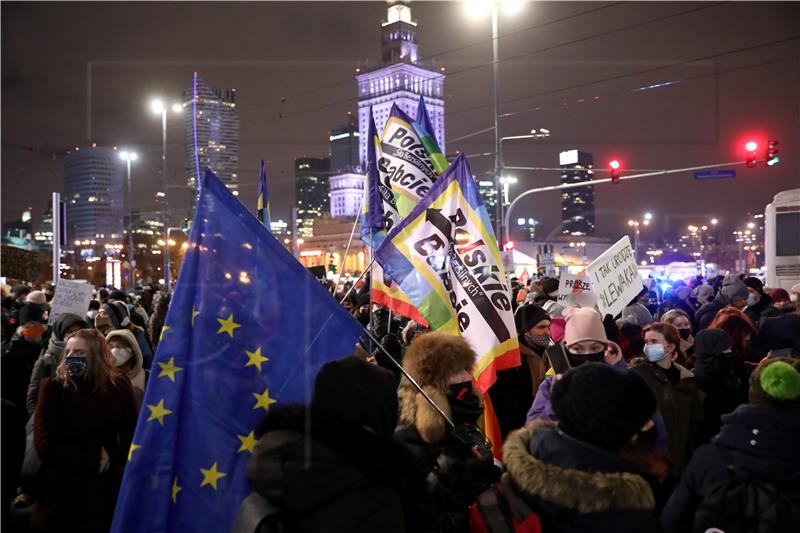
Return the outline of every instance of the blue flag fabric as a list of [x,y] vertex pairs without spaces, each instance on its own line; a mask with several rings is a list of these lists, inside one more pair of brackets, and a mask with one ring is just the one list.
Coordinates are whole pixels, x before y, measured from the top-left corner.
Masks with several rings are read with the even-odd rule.
[[[367,171],[365,179],[365,191],[366,195],[359,218],[360,222],[360,239],[371,248],[377,248],[386,233],[386,224],[383,204],[384,200],[383,191],[387,187],[382,187],[379,179],[377,147],[380,143],[371,107],[367,143]],[[389,189],[389,197],[384,201],[394,203]]]
[[243,472],[256,443],[252,429],[274,404],[309,403],[316,373],[324,363],[352,353],[362,328],[244,207],[210,171],[206,171],[186,253],[146,391],[117,504],[112,531],[116,533],[183,532],[228,532],[243,499],[251,493]]
[[260,167],[259,184],[257,204],[257,219],[269,229],[271,224],[269,208],[266,174],[264,160],[261,160]]

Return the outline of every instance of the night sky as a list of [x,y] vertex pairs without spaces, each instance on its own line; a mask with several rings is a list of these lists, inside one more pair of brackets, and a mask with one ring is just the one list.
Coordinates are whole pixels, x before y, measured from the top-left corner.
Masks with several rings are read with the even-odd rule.
[[[61,189],[61,160],[68,148],[93,143],[134,148],[141,157],[133,169],[135,210],[152,210],[160,165],[160,120],[149,113],[148,100],[158,94],[172,104],[190,84],[194,70],[214,88],[235,88],[241,125],[240,162],[241,200],[254,208],[259,159],[267,159],[272,217],[287,219],[293,198],[293,158],[328,155],[328,131],[345,121],[345,112],[356,111],[355,68],[380,62],[380,23],[387,11],[385,2],[144,3],[2,3],[2,219],[18,219],[23,208],[32,204],[36,219],[50,200],[50,192]],[[553,167],[561,150],[576,148],[593,153],[598,168],[615,156],[629,169],[675,168],[743,159],[745,138],[780,138],[781,164],[776,167],[738,168],[736,179],[696,182],[690,174],[601,186],[596,189],[597,235],[617,238],[629,217],[652,211],[658,223],[642,232],[645,240],[718,216],[726,231],[741,223],[748,211],[760,212],[776,192],[800,185],[800,5],[796,3],[739,2],[733,3],[633,3],[531,2],[517,16],[500,18],[500,134],[521,135],[541,126],[553,131],[550,140],[508,142],[505,157],[507,165]],[[413,2],[412,14],[419,24],[420,56],[446,67],[447,150],[489,155],[469,158],[476,175],[483,176],[493,167],[493,131],[458,139],[492,126],[490,22],[467,19],[461,2]],[[169,198],[176,222],[187,213],[183,119],[171,115],[168,134]],[[537,195],[513,214],[539,218],[543,236],[558,229],[560,193]],[[558,183],[558,172],[516,172],[517,190]],[[91,116],[87,116],[87,83],[91,84]],[[634,89],[662,83],[669,85],[642,91]]]

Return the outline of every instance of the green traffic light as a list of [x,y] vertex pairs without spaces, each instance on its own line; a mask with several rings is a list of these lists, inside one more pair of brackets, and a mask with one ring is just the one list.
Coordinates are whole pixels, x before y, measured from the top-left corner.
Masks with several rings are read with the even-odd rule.
[[768,166],[773,166],[777,165],[780,161],[779,157],[777,155],[770,160],[766,162]]

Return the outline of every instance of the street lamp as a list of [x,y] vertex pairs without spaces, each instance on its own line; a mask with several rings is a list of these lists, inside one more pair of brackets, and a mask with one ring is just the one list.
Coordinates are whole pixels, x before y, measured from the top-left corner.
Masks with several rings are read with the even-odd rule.
[[467,14],[470,18],[477,19],[483,18],[489,10],[491,14],[492,35],[493,81],[492,87],[493,93],[493,107],[495,142],[495,182],[496,196],[498,200],[496,207],[496,222],[499,232],[498,239],[501,243],[503,238],[502,232],[504,221],[504,208],[502,200],[501,167],[501,141],[499,132],[498,94],[499,72],[498,29],[498,13],[500,7],[508,15],[514,14],[521,9],[523,2],[519,0],[466,0],[465,5]]
[[[165,240],[169,240],[168,233],[169,219],[169,209],[166,195],[167,187],[167,173],[166,150],[167,126],[167,107],[163,100],[157,98],[150,101],[151,110],[155,115],[161,114],[162,130],[162,181],[164,189],[163,206],[163,212],[162,216],[164,229]],[[170,293],[171,279],[170,273],[171,269],[170,260],[170,253],[164,254],[164,278],[165,292]],[[171,107],[174,113],[178,113],[182,111],[182,106],[175,102]]]
[[638,252],[639,230],[640,222],[637,220],[628,219],[627,225],[634,228],[634,255],[638,257]]
[[537,129],[533,128],[529,134],[521,135],[508,136],[500,138],[498,143],[497,162],[497,175],[499,178],[499,186],[502,187],[503,196],[498,195],[498,198],[505,198],[505,200],[500,199],[498,202],[498,217],[497,221],[498,231],[498,241],[501,242],[509,236],[509,229],[505,206],[509,204],[508,189],[508,183],[513,184],[517,182],[516,178],[509,178],[514,180],[510,182],[503,182],[507,178],[502,177],[504,168],[503,147],[503,142],[509,140],[536,139],[541,139],[548,138],[551,133],[549,129],[541,128]]
[[126,162],[127,170],[127,205],[128,223],[126,229],[128,234],[129,264],[129,289],[133,289],[135,284],[135,276],[134,271],[136,263],[134,256],[133,228],[132,221],[132,205],[131,182],[131,163],[139,158],[136,152],[121,151],[119,155],[120,159]]

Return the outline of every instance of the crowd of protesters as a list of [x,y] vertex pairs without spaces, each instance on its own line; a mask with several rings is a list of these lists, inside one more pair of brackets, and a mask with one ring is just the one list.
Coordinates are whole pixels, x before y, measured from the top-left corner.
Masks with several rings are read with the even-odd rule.
[[[576,532],[795,531],[800,523],[800,458],[795,449],[800,427],[800,287],[768,290],[758,278],[729,276],[706,280],[699,278],[644,289],[617,317],[603,316],[594,308],[570,306],[558,300],[559,279],[512,280],[514,316],[520,347],[520,365],[498,372],[494,385],[483,395],[472,378],[477,356],[466,340],[435,332],[376,303],[367,287],[331,286],[331,293],[366,329],[353,356],[326,364],[317,376],[311,406],[275,405],[256,429],[257,442],[246,475],[263,512],[236,518],[241,531]],[[85,316],[62,314],[48,326],[50,291],[21,286],[3,293],[3,521],[35,531],[108,531],[116,496],[170,297],[149,286],[131,294],[109,289],[99,289]],[[503,445],[500,457],[483,430],[495,423]]]

